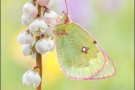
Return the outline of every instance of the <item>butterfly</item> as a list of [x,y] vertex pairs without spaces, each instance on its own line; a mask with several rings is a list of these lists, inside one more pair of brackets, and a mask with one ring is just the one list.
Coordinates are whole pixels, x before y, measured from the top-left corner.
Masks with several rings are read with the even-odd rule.
[[116,70],[113,62],[111,59],[102,48],[95,38],[88,32],[84,29],[75,23],[71,21],[69,17],[68,18],[68,13],[63,12],[62,19],[60,23],[57,26],[55,30],[55,34],[57,37],[56,46],[58,61],[62,70],[67,77],[77,80],[98,80],[108,78],[113,76],[116,74]]

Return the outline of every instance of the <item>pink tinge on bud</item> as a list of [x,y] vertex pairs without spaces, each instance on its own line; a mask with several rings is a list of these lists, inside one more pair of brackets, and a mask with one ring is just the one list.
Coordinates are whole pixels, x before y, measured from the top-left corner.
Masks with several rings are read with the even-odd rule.
[[45,54],[47,52],[49,44],[46,38],[43,38],[39,40],[38,41],[35,46],[37,52],[41,54]]
[[52,10],[47,10],[44,14],[43,18],[47,24],[48,25],[52,24],[56,24],[56,23],[58,17],[56,13]]
[[21,20],[22,18],[22,25],[26,25],[27,26],[31,24],[35,19],[35,18],[28,16],[23,14]]
[[24,56],[27,56],[31,54],[32,50],[30,45],[28,44],[26,44],[22,46],[22,51]]
[[47,8],[50,9],[53,7],[53,2],[54,1],[50,0],[49,1],[46,5]]
[[44,6],[48,4],[50,1],[51,0],[37,0],[37,1],[40,6]]
[[18,35],[18,43],[24,45],[25,44],[29,44],[33,45],[35,43],[35,39],[29,31],[27,31],[29,30],[25,31]]
[[[35,20],[30,24],[29,28],[31,32],[35,31],[42,32],[46,32],[46,31],[48,28],[47,24],[45,23],[43,19],[39,18]],[[39,30],[41,31],[38,31]]]
[[38,10],[36,6],[33,2],[29,1],[31,2],[27,2],[23,7],[23,13],[28,16],[35,18],[37,16],[38,12]]

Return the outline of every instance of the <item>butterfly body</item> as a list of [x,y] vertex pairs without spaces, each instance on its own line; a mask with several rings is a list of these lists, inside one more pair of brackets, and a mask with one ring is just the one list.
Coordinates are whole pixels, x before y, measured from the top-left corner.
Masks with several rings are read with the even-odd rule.
[[66,23],[62,23],[58,25],[55,31],[55,33],[58,37],[58,39],[56,43],[56,47],[58,60],[62,69],[66,76],[78,80],[92,80],[101,79],[113,76],[115,73],[116,72],[115,69],[114,65],[110,58],[104,51],[94,38],[86,31],[83,28],[76,24],[72,22],[68,21],[68,23],[66,19]]

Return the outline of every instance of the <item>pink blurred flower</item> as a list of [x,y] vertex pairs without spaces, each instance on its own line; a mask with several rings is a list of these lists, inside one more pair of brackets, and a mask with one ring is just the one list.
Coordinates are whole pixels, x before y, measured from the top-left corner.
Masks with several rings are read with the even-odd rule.
[[120,5],[120,1],[122,0],[102,0],[102,4],[101,2],[102,6],[102,9],[109,12],[114,12],[118,10]]
[[[73,22],[74,22],[88,29],[93,23],[95,18],[94,16],[93,7],[92,0],[67,0],[68,7],[68,11],[70,12],[68,12],[69,16]],[[67,12],[66,7],[64,0],[59,1],[62,2],[56,7],[61,7],[57,9],[59,9],[59,13],[60,13],[64,10],[65,12],[66,10]]]

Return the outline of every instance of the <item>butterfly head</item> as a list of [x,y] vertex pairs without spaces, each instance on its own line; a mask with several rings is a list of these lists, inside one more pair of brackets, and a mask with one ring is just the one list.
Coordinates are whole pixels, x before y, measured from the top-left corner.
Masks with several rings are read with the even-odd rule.
[[70,22],[70,20],[67,13],[66,14],[64,10],[62,13],[62,20],[64,23],[65,24],[69,22]]

